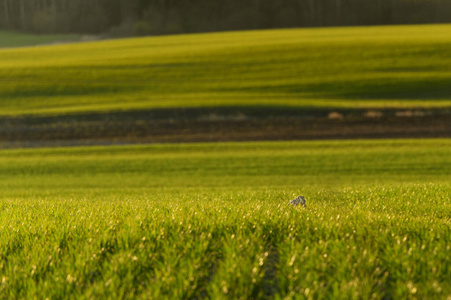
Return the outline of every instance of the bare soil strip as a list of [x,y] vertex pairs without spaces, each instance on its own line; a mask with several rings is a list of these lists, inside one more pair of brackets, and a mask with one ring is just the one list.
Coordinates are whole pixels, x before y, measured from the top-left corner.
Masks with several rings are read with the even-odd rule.
[[398,138],[424,138],[451,137],[451,114],[446,111],[386,111],[382,112],[354,111],[331,112],[325,111],[296,111],[291,109],[252,110],[241,109],[225,109],[221,111],[198,109],[191,110],[122,112],[99,114],[71,115],[65,116],[6,117],[0,118],[0,148],[35,147],[111,144],[150,143],[204,142],[237,141],[286,140],[351,139]]

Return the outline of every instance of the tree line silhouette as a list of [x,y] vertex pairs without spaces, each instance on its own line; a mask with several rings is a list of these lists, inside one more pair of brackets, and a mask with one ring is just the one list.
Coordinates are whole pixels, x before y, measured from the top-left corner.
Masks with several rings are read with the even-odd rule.
[[451,22],[451,1],[447,0],[284,0],[0,0],[0,29],[5,29],[39,33],[71,33],[104,34],[116,36],[149,35],[234,30],[301,27],[400,24],[444,23]]

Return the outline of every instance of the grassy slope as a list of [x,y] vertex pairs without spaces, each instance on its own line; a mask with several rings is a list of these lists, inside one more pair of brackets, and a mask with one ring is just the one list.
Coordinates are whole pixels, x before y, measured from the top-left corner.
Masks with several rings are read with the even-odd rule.
[[[175,298],[209,297],[254,298],[302,295],[313,298],[445,298],[451,294],[450,275],[450,178],[450,140],[387,141],[195,144],[0,151],[0,282],[0,293],[8,298],[59,297],[114,298],[161,298],[169,295]],[[300,192],[308,198],[308,210],[293,209],[285,203]]]
[[313,107],[451,107],[451,55],[450,25],[432,25],[428,26],[412,26],[283,30],[189,35],[144,38],[22,49],[0,50],[0,114],[55,113],[139,109],[146,108],[239,105],[267,105]]
[[21,33],[5,31],[0,31],[0,48],[8,47],[6,48],[14,47],[31,46],[52,43],[75,41],[79,39],[79,36],[75,35],[38,35]]

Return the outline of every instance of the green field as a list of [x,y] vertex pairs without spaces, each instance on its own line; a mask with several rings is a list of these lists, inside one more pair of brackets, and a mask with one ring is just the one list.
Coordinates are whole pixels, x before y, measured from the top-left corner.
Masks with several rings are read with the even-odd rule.
[[320,108],[442,108],[451,106],[451,25],[429,25],[425,26],[401,26],[303,29],[218,33],[141,38],[66,45],[0,50],[0,115],[39,114],[60,114],[76,112],[186,107],[245,106],[270,106]]
[[45,44],[60,43],[75,41],[79,40],[81,36],[75,35],[39,35],[22,33],[5,31],[0,31],[0,48],[7,48],[28,46],[32,46]]
[[[165,144],[0,150],[0,299],[237,299],[451,299],[451,139],[384,140]],[[93,142],[124,143],[120,135],[102,135],[111,131],[132,132],[142,125],[148,138],[167,128],[181,128],[166,135],[182,135],[199,126],[217,126],[224,112],[253,112],[269,131],[271,124],[300,113],[321,115],[330,127],[347,120],[327,120],[328,111],[362,109],[349,117],[359,126],[364,111],[375,109],[403,110],[417,115],[393,130],[407,130],[411,119],[435,133],[447,126],[434,120],[444,120],[451,105],[451,25],[339,28],[324,28],[235,32],[153,37],[45,46],[0,49],[0,108],[2,145],[17,147],[21,145],[40,146],[47,138],[52,145],[86,143],[90,130],[95,131]],[[48,43],[57,37],[22,36],[0,33],[0,47]],[[288,201],[301,194],[307,198],[307,208],[289,206]],[[444,113],[439,118],[422,110]],[[182,108],[198,108],[196,120],[193,112]],[[274,120],[265,113],[280,112]],[[202,124],[204,115],[210,118]]]
[[[451,242],[451,140],[418,140],[228,143],[83,147],[0,151],[0,298],[140,298],[144,299],[181,298],[256,298],[361,299],[450,298],[451,259],[449,255]],[[307,209],[288,206],[288,200],[302,193],[307,197]]]

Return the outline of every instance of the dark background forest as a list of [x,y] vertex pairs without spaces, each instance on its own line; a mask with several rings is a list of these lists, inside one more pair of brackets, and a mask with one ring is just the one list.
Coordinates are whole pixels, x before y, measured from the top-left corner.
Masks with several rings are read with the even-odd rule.
[[0,0],[0,29],[4,29],[38,33],[67,33],[100,34],[111,36],[153,35],[233,30],[302,27],[369,25],[392,24],[446,23],[451,21],[451,0],[445,0]]

